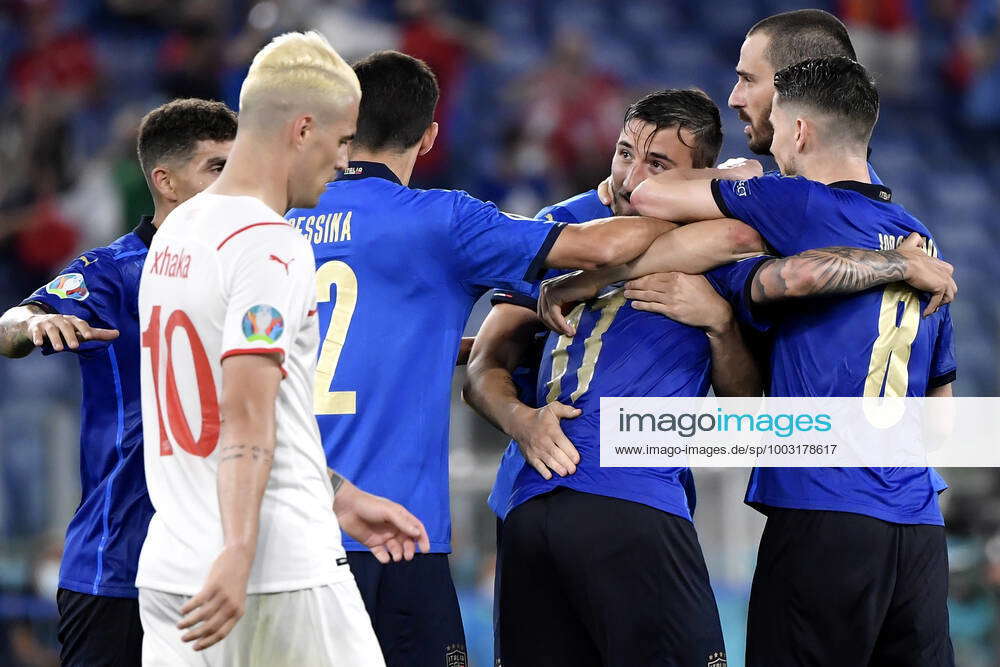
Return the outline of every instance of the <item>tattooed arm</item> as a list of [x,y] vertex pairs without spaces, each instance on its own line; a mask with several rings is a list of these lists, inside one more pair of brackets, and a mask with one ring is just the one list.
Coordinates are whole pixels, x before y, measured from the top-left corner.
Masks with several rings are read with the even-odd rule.
[[896,250],[876,251],[845,247],[833,247],[806,251],[797,255],[765,262],[754,276],[751,291],[752,300],[756,303],[765,303],[789,298],[846,294],[854,293],[885,284],[902,281],[919,290],[928,292],[933,296],[923,314],[930,315],[941,305],[952,302],[957,291],[957,286],[952,278],[953,266],[924,253],[922,237],[914,233]]
[[275,405],[282,374],[276,356],[249,354],[232,356],[222,362],[222,386],[220,408],[221,425],[217,491],[224,540],[222,550],[214,562],[202,589],[181,608],[183,618],[178,627],[188,631],[181,637],[184,642],[194,642],[194,650],[202,650],[222,640],[243,614],[247,584],[256,551],[261,503],[270,474],[276,441]]

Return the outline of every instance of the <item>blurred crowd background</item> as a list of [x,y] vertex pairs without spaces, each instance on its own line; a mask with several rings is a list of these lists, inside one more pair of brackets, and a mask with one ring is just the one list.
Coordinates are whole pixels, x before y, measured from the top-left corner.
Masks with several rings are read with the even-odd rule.
[[[788,0],[601,0],[0,0],[0,306],[10,307],[50,278],[81,250],[108,242],[131,228],[152,205],[134,154],[137,123],[146,110],[177,96],[222,99],[234,108],[249,59],[273,35],[290,29],[317,28],[350,60],[384,48],[396,48],[427,61],[441,80],[441,137],[433,152],[417,163],[416,186],[462,188],[511,212],[532,215],[543,206],[592,187],[606,175],[626,104],[656,88],[699,86],[725,107],[743,34],[758,19],[789,8],[820,7],[837,13],[848,25],[861,60],[877,76],[884,105],[873,143],[872,163],[900,202],[928,224],[955,271],[962,292],[953,307],[959,362],[957,395],[997,395],[1000,388],[1000,270],[997,184],[1000,180],[1000,0],[842,0],[835,2],[792,2]],[[0,665],[56,665],[54,600],[64,528],[78,501],[79,381],[75,359],[68,355],[0,362]],[[1000,665],[1000,471],[945,470],[952,487],[944,496],[950,537],[952,630],[960,666]],[[490,666],[494,523],[485,501],[505,439],[463,406],[456,391],[452,421],[453,565],[460,586],[472,665]],[[743,623],[762,517],[741,504],[747,470],[697,470],[699,505],[697,523],[722,612],[731,666],[742,665]],[[741,123],[723,107],[727,138],[722,158],[747,155]],[[481,306],[468,327],[473,333],[485,311]]]

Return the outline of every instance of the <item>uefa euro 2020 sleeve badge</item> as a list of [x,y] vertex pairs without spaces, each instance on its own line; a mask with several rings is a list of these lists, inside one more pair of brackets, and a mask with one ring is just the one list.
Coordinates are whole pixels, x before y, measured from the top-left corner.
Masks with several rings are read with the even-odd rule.
[[85,283],[84,276],[80,273],[69,273],[56,276],[46,287],[46,292],[55,296],[61,299],[67,299],[81,301],[85,300],[89,295],[89,291]]

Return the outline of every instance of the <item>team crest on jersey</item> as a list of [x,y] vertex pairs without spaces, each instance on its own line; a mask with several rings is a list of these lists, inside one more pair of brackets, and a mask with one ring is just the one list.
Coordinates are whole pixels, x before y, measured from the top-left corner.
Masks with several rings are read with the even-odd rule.
[[717,652],[708,656],[708,661],[706,667],[727,667],[727,658],[725,652]]
[[283,333],[283,317],[277,309],[269,305],[259,304],[249,309],[244,316],[242,323],[242,328],[245,338],[250,342],[262,341],[271,344],[277,341]]
[[468,663],[466,648],[464,644],[446,645],[446,660],[445,667],[467,667]]
[[85,300],[89,295],[89,291],[86,285],[83,275],[79,273],[69,273],[58,276],[49,283],[46,287],[46,292],[62,299],[69,299],[79,301]]

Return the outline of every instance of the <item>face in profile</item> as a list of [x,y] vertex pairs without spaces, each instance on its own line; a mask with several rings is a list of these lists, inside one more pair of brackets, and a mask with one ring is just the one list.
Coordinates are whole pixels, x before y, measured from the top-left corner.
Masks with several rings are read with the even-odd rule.
[[335,114],[331,114],[332,118],[324,122],[316,116],[312,116],[301,145],[299,158],[295,167],[291,171],[289,183],[289,207],[310,208],[316,206],[328,183],[336,180],[338,173],[348,166],[350,148],[356,131],[359,102],[355,100]]
[[745,39],[741,48],[739,61],[736,68],[738,78],[729,98],[728,105],[737,111],[738,117],[745,123],[744,130],[750,151],[762,155],[770,153],[773,133],[773,128],[769,119],[774,88],[773,82],[775,70],[764,55],[770,41],[770,37],[758,32]]
[[770,124],[773,128],[773,135],[770,146],[771,152],[780,169],[781,173],[787,176],[794,176],[798,174],[797,164],[796,131],[796,117],[788,112],[778,100],[778,95],[774,94],[771,106],[770,117]]
[[196,143],[195,149],[190,158],[177,167],[170,169],[170,178],[178,204],[183,202],[204,190],[216,180],[225,165],[232,146],[233,141],[223,141],[201,140]]
[[679,134],[676,126],[662,128],[658,132],[654,124],[633,118],[621,131],[612,162],[613,199],[611,207],[615,215],[637,215],[630,202],[631,193],[644,179],[671,169],[692,167],[694,138],[688,130],[682,129]]

